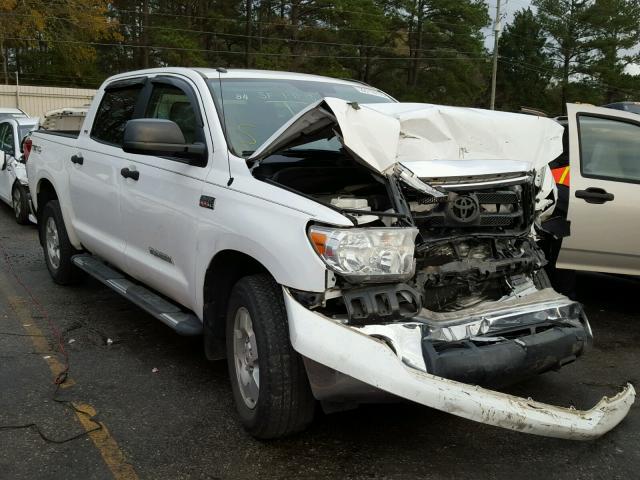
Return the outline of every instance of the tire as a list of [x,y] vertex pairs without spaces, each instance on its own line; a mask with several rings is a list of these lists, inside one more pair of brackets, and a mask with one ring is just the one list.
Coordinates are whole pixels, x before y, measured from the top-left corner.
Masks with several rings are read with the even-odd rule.
[[75,283],[80,278],[80,271],[72,262],[72,257],[80,252],[73,247],[69,240],[58,200],[51,200],[44,206],[39,224],[40,234],[46,264],[50,274],[55,283],[62,285],[67,285]]
[[[227,311],[226,335],[227,361],[234,399],[241,423],[250,434],[259,439],[271,439],[281,437],[304,430],[314,420],[315,404],[301,356],[293,350],[289,338],[288,324],[281,287],[267,274],[257,274],[241,278],[232,290]],[[249,388],[249,378],[253,379],[255,389]]]
[[27,191],[25,187],[17,181],[12,190],[12,204],[16,221],[18,224],[25,225],[29,224],[29,204]]

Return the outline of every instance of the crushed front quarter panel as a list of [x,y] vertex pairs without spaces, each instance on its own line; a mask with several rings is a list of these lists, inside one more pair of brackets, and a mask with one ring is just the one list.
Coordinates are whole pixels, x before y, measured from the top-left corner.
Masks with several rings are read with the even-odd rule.
[[583,411],[549,405],[428,374],[406,364],[382,341],[306,309],[293,298],[285,287],[284,295],[288,318],[291,342],[295,350],[305,357],[382,390],[412,401],[471,420],[521,432],[550,437],[579,440],[595,439],[612,429],[625,418],[635,400],[635,390],[630,383],[613,398],[603,398],[591,409]]

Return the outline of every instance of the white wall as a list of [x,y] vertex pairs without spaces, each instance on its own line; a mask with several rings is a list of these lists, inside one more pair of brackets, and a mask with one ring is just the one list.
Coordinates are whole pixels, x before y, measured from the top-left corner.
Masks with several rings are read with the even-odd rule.
[[18,107],[33,117],[41,117],[48,111],[65,107],[80,107],[89,104],[97,90],[87,89],[35,86],[19,85],[19,93],[18,106],[16,103],[16,85],[0,85],[0,107]]

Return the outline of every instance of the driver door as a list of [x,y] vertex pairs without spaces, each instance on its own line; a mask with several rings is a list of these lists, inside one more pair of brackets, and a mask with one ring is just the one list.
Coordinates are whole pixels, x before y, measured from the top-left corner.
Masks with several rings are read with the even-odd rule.
[[568,104],[570,170],[571,174],[568,219],[571,223],[571,235],[563,240],[557,263],[558,268],[640,275],[640,201],[640,116],[632,113],[586,105],[576,105]]
[[[127,272],[154,289],[191,309],[194,301],[193,280],[195,273],[196,232],[198,228],[197,215],[201,192],[210,166],[197,166],[177,157],[134,154],[127,154],[126,168],[137,173],[135,178],[120,178],[122,224],[126,237],[125,259]],[[147,87],[148,95],[143,104],[143,118],[163,119],[174,121],[182,132],[187,143],[198,142],[208,144],[208,152],[212,151],[208,130],[204,128],[203,105],[195,87],[187,80],[172,76],[158,76],[149,80]]]

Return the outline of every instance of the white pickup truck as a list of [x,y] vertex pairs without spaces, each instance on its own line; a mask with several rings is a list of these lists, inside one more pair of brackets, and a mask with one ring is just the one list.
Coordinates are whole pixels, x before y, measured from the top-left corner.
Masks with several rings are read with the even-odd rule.
[[125,73],[108,79],[99,90],[79,132],[37,131],[26,143],[28,177],[46,262],[54,281],[68,285],[83,269],[184,336],[202,334],[208,359],[227,358],[234,398],[242,424],[256,438],[275,438],[307,427],[319,402],[327,411],[348,408],[364,401],[404,398],[469,419],[533,434],[580,439],[598,438],[626,416],[636,395],[631,385],[586,411],[550,406],[481,387],[505,384],[570,363],[586,350],[593,336],[581,306],[551,289],[542,268],[546,262],[535,241],[535,224],[553,208],[555,186],[546,166],[562,150],[562,127],[549,119],[479,110],[397,102],[379,90],[358,83],[308,75],[242,70],[166,68]]

